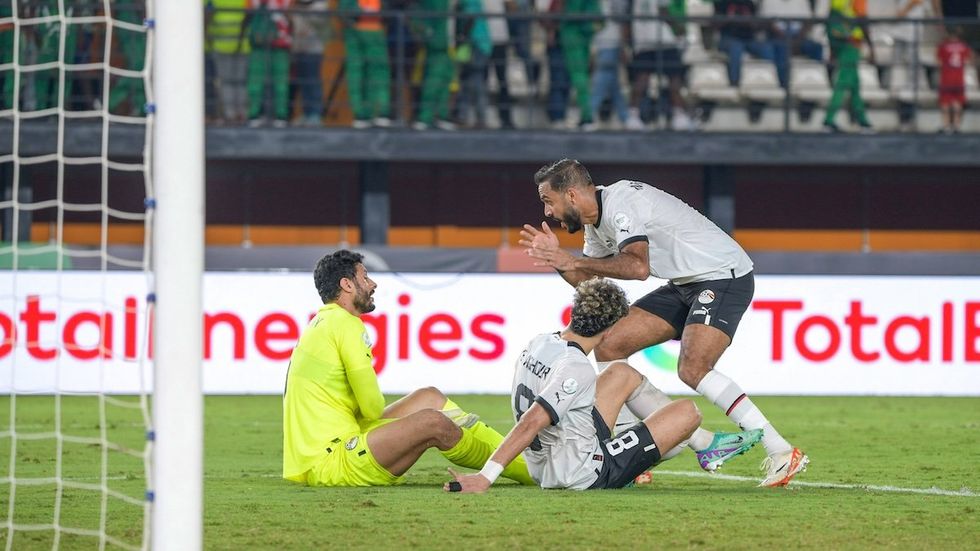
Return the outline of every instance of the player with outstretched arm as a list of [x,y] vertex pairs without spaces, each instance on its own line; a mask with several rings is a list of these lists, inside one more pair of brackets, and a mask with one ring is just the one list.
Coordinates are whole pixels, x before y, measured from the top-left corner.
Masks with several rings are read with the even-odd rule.
[[[622,180],[607,186],[595,186],[586,168],[576,160],[563,159],[540,169],[534,178],[547,217],[557,220],[570,234],[584,229],[584,257],[576,257],[560,247],[558,239],[545,221],[540,229],[525,224],[520,242],[539,265],[553,267],[572,286],[595,276],[644,281],[652,274],[669,282],[635,301],[626,317],[617,323],[594,351],[600,370],[643,349],[678,337],[681,342],[677,373],[682,381],[712,402],[744,430],[763,429],[762,441],[767,451],[762,486],[784,486],[810,462],[806,455],[783,438],[737,383],[713,367],[730,344],[740,320],[750,303],[754,292],[753,263],[738,243],[703,215],[673,195],[641,182]],[[695,449],[709,438],[700,428],[691,436],[691,447]]]
[[[312,486],[382,486],[400,483],[403,475],[427,449],[435,447],[454,464],[471,468],[481,467],[503,438],[474,414],[465,412],[438,390],[431,387],[420,389],[386,407],[372,364],[372,346],[366,329],[359,315],[373,311],[376,283],[369,277],[360,254],[344,249],[320,258],[315,268],[314,282],[324,304],[304,330],[291,356],[283,402],[283,478]],[[503,475],[524,484],[533,484],[523,458],[518,458],[503,471]]]
[[[563,331],[538,335],[528,345],[516,363],[512,389],[512,403],[516,424],[478,474],[462,475],[450,469],[454,479],[443,486],[447,492],[485,492],[501,473],[504,466],[523,454],[532,477],[542,488],[587,489],[622,488],[650,467],[677,454],[701,422],[701,413],[691,400],[661,402],[646,378],[624,362],[615,362],[597,376],[588,354],[603,340],[608,328],[628,313],[629,305],[623,290],[609,280],[595,278],[579,284],[574,297],[570,323]],[[624,405],[643,420],[613,436],[611,432],[618,414]],[[758,435],[737,433],[744,440],[758,441]]]

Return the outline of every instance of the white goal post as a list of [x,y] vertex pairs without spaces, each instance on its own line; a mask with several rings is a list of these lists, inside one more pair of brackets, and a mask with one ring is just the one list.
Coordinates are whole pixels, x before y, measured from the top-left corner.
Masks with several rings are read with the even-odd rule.
[[200,0],[159,0],[152,2],[154,34],[153,47],[153,100],[155,112],[152,164],[156,191],[154,239],[152,262],[155,275],[155,358],[153,407],[154,445],[151,479],[153,494],[151,529],[153,550],[201,550],[203,533],[203,411],[201,363],[202,359],[202,278],[204,255],[204,128],[203,7]]

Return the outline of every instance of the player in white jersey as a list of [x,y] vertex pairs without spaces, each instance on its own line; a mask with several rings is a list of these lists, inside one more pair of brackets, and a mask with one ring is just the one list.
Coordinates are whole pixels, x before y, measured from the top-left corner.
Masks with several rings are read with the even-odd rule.
[[[572,286],[595,276],[644,280],[651,275],[668,280],[667,284],[638,299],[594,351],[600,368],[614,361],[624,361],[633,353],[671,339],[682,340],[677,372],[682,381],[710,400],[743,429],[763,429],[762,441],[769,454],[762,466],[766,473],[761,486],[783,486],[807,466],[809,458],[786,441],[734,381],[713,368],[731,342],[740,319],[751,302],[754,291],[753,262],[735,241],[704,216],[674,196],[641,182],[622,180],[608,186],[595,186],[586,168],[575,160],[563,159],[541,169],[534,175],[546,216],[559,221],[570,234],[585,228],[584,257],[577,257],[564,250],[546,222],[539,229],[525,224],[520,242],[539,265],[554,267]],[[689,442],[695,451],[709,442],[709,433],[698,428]],[[711,471],[711,462],[699,454],[701,465]]]
[[[447,491],[480,492],[490,487],[503,466],[523,452],[531,476],[542,488],[592,489],[624,487],[652,465],[676,455],[701,421],[700,413],[689,399],[661,405],[651,394],[652,385],[639,373],[624,362],[616,362],[597,376],[588,356],[613,324],[627,314],[629,306],[624,292],[612,281],[596,278],[577,285],[569,325],[563,331],[539,335],[533,338],[516,362],[512,390],[513,408],[516,424],[479,473],[464,476],[451,471],[455,479],[444,486]],[[611,431],[617,415],[624,405],[642,420],[612,437]],[[739,433],[733,436],[745,441],[758,441],[759,434]]]

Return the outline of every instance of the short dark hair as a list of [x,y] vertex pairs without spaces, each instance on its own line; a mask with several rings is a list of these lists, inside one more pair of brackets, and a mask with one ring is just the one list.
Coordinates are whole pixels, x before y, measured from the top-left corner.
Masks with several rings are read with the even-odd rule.
[[620,319],[627,315],[629,308],[629,303],[623,290],[616,284],[609,280],[598,278],[593,278],[580,283],[576,288],[571,315],[570,327],[576,334],[586,337],[592,337],[609,328]]
[[356,266],[363,263],[363,254],[342,249],[324,256],[318,260],[314,272],[314,282],[321,299],[325,304],[338,299],[340,292],[340,280],[344,278],[354,279],[356,274]]
[[572,186],[582,184],[590,186],[594,185],[588,170],[578,161],[574,159],[564,158],[549,165],[545,165],[536,172],[534,176],[535,186],[547,182],[554,191],[561,192]]

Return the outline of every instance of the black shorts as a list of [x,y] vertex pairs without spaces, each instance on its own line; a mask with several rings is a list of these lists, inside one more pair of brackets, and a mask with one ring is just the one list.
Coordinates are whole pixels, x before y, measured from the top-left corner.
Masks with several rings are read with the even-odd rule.
[[610,429],[597,410],[593,409],[592,415],[603,454],[603,463],[596,480],[588,489],[612,489],[624,487],[660,460],[661,454],[649,430],[642,421],[619,433],[615,438],[611,437]]
[[679,76],[683,77],[686,71],[686,67],[683,62],[680,49],[672,47],[655,50],[648,50],[639,52],[634,55],[629,67],[630,80],[634,80],[636,75],[641,73],[654,74],[661,73],[667,76]]
[[669,283],[651,292],[634,302],[633,306],[662,318],[674,327],[679,337],[683,332],[684,327],[691,324],[703,324],[717,328],[733,338],[741,318],[751,303],[754,292],[754,276],[752,271],[741,277],[678,285]]

